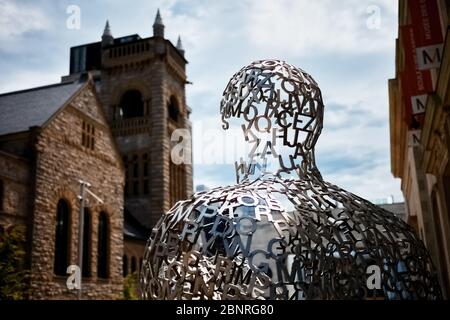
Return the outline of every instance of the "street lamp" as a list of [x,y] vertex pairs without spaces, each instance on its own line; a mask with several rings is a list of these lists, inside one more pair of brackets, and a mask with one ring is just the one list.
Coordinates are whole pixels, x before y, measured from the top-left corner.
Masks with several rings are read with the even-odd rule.
[[96,199],[96,200],[102,204],[104,203],[103,200],[96,195],[91,191],[87,188],[91,187],[91,184],[87,182],[80,179],[78,181],[80,185],[80,192],[78,198],[80,203],[79,208],[79,221],[78,244],[78,265],[80,272],[80,280],[79,285],[80,283],[78,294],[78,299],[81,300],[82,292],[82,287],[81,283],[82,278],[83,258],[83,252],[84,218],[85,196],[86,192]]

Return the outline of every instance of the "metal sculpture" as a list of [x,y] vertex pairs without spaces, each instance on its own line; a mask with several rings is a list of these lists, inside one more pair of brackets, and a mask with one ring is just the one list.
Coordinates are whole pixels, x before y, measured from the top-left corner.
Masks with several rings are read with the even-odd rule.
[[164,215],[153,229],[147,245],[140,276],[142,299],[405,299],[436,299],[442,297],[429,254],[410,226],[391,213],[357,196],[323,180],[314,160],[314,147],[322,128],[324,106],[318,85],[306,72],[280,60],[261,60],[244,67],[231,78],[224,92],[220,110],[224,129],[229,129],[233,122],[239,122],[245,139],[252,146],[248,157],[236,163],[237,185],[217,188],[210,191],[197,193],[190,199],[179,202]]

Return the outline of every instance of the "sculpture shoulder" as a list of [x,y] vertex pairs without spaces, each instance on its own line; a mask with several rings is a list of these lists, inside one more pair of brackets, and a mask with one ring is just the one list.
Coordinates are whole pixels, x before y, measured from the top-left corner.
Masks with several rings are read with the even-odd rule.
[[289,212],[297,211],[308,215],[312,213],[321,213],[334,218],[345,217],[352,217],[362,221],[369,220],[374,222],[381,221],[391,223],[398,223],[399,218],[390,212],[336,185],[318,178],[308,179],[285,179],[277,177],[269,179],[260,179],[229,186],[215,188],[211,190],[196,193],[188,199],[177,202],[166,214],[173,220],[188,219],[195,215],[206,214],[204,210],[214,210],[219,213],[229,212],[229,207],[269,205],[273,208],[281,207],[282,211]]

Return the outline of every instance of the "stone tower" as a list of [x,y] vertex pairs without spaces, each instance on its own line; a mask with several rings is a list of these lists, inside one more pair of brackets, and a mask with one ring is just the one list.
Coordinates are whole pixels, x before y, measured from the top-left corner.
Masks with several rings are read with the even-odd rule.
[[175,165],[171,159],[171,148],[175,142],[171,142],[172,131],[179,128],[191,130],[191,125],[189,120],[190,108],[186,105],[185,90],[186,78],[185,67],[187,63],[181,44],[177,48],[168,40],[164,38],[164,23],[158,10],[153,26],[153,37],[143,38],[136,34],[118,38],[114,38],[107,21],[101,42],[93,43],[71,48],[71,75],[62,79],[92,71],[100,98],[126,169],[125,202],[125,210],[132,214],[138,221],[147,227],[152,227],[157,221],[177,200],[184,199],[192,193],[192,166],[188,164]]

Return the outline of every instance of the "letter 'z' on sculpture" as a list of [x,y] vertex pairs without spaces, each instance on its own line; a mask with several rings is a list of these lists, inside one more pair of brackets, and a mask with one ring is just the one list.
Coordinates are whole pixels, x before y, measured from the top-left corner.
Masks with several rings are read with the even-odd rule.
[[[223,130],[238,128],[249,145],[250,153],[236,162],[237,184],[197,193],[189,199],[178,202],[164,215],[153,229],[147,244],[140,276],[142,299],[387,299],[441,299],[441,293],[434,268],[428,252],[411,227],[393,214],[357,196],[323,180],[315,162],[314,147],[322,129],[324,108],[320,89],[314,79],[303,70],[279,60],[261,60],[244,67],[231,78],[224,91],[220,109]],[[379,273],[379,285],[370,282],[376,278],[372,271]]]

